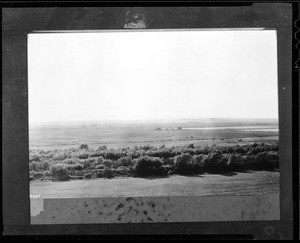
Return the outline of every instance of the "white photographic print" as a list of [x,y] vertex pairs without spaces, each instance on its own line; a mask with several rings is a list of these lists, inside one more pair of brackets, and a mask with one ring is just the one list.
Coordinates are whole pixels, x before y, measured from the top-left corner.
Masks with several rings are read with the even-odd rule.
[[[279,139],[278,114],[277,46],[276,30],[250,29],[184,29],[186,30],[116,31],[57,33],[33,33],[28,36],[29,159],[31,208],[32,216],[37,216],[42,210],[36,200],[47,199],[82,198],[119,198],[162,197],[184,197],[193,201],[195,197],[208,201],[219,196],[219,202],[235,196],[271,196],[279,202]],[[217,212],[210,207],[212,220],[234,220],[234,218],[217,218]],[[139,222],[128,208],[126,222]],[[200,221],[210,218],[204,214],[191,219]],[[145,222],[160,222],[146,215]],[[118,222],[117,217],[104,222]],[[279,213],[279,203],[274,210]],[[85,220],[78,221],[84,222],[99,222]]]

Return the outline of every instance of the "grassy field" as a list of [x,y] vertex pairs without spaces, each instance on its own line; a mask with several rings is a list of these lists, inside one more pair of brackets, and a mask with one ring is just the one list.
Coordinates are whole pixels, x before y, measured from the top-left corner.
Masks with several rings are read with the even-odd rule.
[[[100,146],[104,145],[108,148],[115,148],[141,146],[147,145],[156,146],[160,146],[165,145],[166,147],[180,145],[186,145],[192,143],[195,145],[211,145],[215,144],[222,145],[226,145],[247,144],[255,142],[271,142],[278,141],[278,125],[275,121],[229,120],[216,120],[215,119],[195,122],[172,122],[130,123],[67,123],[38,125],[30,127],[30,148],[47,150],[69,148],[76,148],[83,144],[88,144],[89,148],[97,149]],[[242,141],[237,140],[242,139]]]

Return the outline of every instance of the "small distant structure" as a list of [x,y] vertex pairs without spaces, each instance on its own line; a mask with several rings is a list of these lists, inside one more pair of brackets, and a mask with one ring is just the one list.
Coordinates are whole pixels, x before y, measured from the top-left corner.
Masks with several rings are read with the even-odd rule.
[[154,130],[158,131],[163,130],[159,127],[155,128]]
[[242,139],[238,139],[238,141],[242,141]]
[[177,127],[177,130],[182,130],[182,127]]

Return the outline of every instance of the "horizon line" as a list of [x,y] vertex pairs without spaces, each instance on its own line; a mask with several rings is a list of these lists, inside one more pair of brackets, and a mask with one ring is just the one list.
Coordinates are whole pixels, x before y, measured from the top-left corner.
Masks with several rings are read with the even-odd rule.
[[123,120],[119,119],[115,119],[95,120],[67,120],[69,121],[63,120],[43,121],[29,121],[29,124],[34,123],[66,123],[73,122],[71,123],[78,122],[144,122],[163,121],[179,121],[186,120],[190,121],[203,120],[219,120],[223,119],[230,120],[248,120],[246,119],[253,120],[279,120],[279,118],[271,117],[267,118],[259,117],[261,118],[245,117],[238,118],[220,117],[204,117],[200,118],[173,118],[169,119],[163,118],[159,119],[127,119]]

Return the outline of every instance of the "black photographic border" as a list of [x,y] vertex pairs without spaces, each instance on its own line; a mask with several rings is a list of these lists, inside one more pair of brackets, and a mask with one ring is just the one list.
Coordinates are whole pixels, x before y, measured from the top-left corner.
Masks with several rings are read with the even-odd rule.
[[[299,137],[298,106],[297,93],[299,92],[298,75],[292,80],[292,73],[297,71],[293,61],[298,58],[292,55],[293,40],[292,29],[295,19],[293,4],[287,3],[215,2],[211,1],[203,3],[196,2],[174,3],[167,2],[158,4],[154,2],[137,3],[133,2],[111,4],[90,2],[79,3],[63,2],[51,2],[29,3],[15,2],[2,6],[2,112],[2,157],[3,223],[5,235],[154,235],[201,235],[205,238],[212,234],[219,234],[223,235],[234,234],[239,237],[246,236],[257,238],[276,239],[297,237],[297,233],[293,229],[293,218],[299,220],[299,199],[295,193],[299,192],[299,156],[297,152],[299,148]],[[70,225],[30,225],[29,173],[28,162],[29,149],[28,134],[28,100],[27,77],[27,34],[35,31],[96,30],[123,29],[125,22],[124,9],[145,13],[147,19],[151,24],[145,29],[214,28],[264,28],[277,30],[278,56],[279,129],[280,133],[280,221],[217,222],[181,223],[122,224]],[[88,11],[93,7],[98,7],[103,10],[101,26],[97,26],[92,18],[86,22],[80,22],[80,12]],[[197,14],[197,20],[186,18],[190,13]],[[292,183],[298,179],[297,185]],[[268,231],[270,227],[274,230]],[[194,11],[194,7],[199,9]]]

